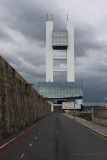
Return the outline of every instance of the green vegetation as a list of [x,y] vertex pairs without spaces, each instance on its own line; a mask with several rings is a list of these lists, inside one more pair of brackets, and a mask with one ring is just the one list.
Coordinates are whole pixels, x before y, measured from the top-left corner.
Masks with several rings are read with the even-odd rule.
[[10,136],[14,135],[16,132],[17,131],[12,131],[14,132],[9,132],[2,136],[3,139],[5,139]]
[[92,118],[88,117],[78,117],[84,119],[88,121],[92,122]]

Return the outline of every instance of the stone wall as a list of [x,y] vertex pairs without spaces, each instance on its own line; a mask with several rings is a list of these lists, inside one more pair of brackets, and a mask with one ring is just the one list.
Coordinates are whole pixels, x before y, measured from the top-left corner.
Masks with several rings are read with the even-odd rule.
[[21,75],[13,68],[0,56],[0,136],[5,135],[11,132],[15,132],[22,128],[27,126],[33,123],[37,120],[41,118],[50,114],[51,112],[51,106],[39,95],[37,91],[34,90],[31,85],[27,83]]

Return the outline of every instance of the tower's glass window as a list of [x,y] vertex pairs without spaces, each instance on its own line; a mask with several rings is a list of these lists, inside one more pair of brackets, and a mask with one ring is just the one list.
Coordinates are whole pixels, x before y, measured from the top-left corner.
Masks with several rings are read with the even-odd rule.
[[83,86],[82,82],[40,82],[38,88],[39,93],[44,97],[47,98],[82,98],[83,96]]
[[54,49],[64,49],[65,48],[66,49],[68,45],[68,31],[66,30],[54,30],[52,33],[52,45]]

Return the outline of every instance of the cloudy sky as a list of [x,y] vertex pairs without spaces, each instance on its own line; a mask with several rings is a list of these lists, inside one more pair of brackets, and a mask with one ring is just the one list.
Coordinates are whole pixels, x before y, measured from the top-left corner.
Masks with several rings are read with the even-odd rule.
[[[66,13],[70,14],[69,15],[69,20],[74,21],[75,31],[75,77],[76,81],[83,81],[84,85],[84,101],[102,101],[107,94],[107,0],[46,0],[0,0],[0,55],[4,57],[29,83],[33,83],[36,88],[37,82],[41,81],[45,81],[45,35],[45,31],[46,13],[49,12],[49,20],[51,20],[53,15],[55,29],[65,29],[66,25]],[[60,63],[58,68],[64,68],[65,66]],[[58,65],[56,62],[54,66]]]

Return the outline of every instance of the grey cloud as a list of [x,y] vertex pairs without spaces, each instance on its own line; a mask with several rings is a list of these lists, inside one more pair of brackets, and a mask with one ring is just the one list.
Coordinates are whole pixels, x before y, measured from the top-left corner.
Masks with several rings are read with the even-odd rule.
[[107,90],[105,86],[107,86],[107,81],[102,83],[101,80],[102,79],[97,78],[99,79],[94,78],[92,79],[90,79],[86,81],[84,79],[84,84],[83,82],[84,86],[84,97],[85,101],[94,101],[101,102],[103,98],[103,101],[105,96],[106,98],[107,94]]
[[67,61],[65,60],[54,60],[53,64],[53,68],[57,70],[60,69],[58,70],[62,70],[67,68]]
[[13,56],[5,55],[3,56],[5,60],[11,64],[15,65],[16,66],[20,66],[21,64],[22,63],[16,55]]
[[[49,5],[48,7],[45,1],[35,1],[35,2],[31,0],[32,1],[24,0],[22,1],[20,0],[16,2],[15,0],[5,0],[3,1],[2,2],[2,6],[3,4],[5,8],[8,13],[5,18],[6,19],[5,23],[10,27],[21,32],[27,37],[32,39],[36,39],[39,41],[45,41],[45,26],[46,14],[45,16],[47,9],[51,15],[53,11],[53,14],[57,16],[57,19],[61,19],[57,9],[54,9],[58,7],[57,3],[52,1],[51,3],[49,0],[47,0],[47,3],[49,3]],[[51,8],[54,8],[52,11]],[[58,23],[60,24],[60,20]],[[7,16],[7,20],[6,18]]]
[[1,27],[0,30],[0,41],[13,41],[13,40]]
[[88,51],[91,50],[98,50],[96,51],[104,49],[105,43],[104,41],[99,41],[97,38],[98,33],[97,32],[94,27],[93,27],[88,24],[86,24],[82,23],[84,24],[75,26],[75,44],[74,42],[75,46],[75,56],[79,57],[84,56],[86,56]]
[[[18,55],[22,56],[20,57],[24,59],[24,62],[25,60],[28,64],[29,62],[33,65],[38,66],[42,64],[43,65],[45,65],[46,61],[45,63],[45,53],[41,54],[43,53],[40,53],[40,49],[38,50],[32,50],[32,52],[23,51],[19,52],[18,50]],[[41,57],[43,58],[40,58]]]
[[56,82],[62,81],[65,82],[67,81],[67,73],[65,72],[54,72],[53,75],[53,80]]
[[92,66],[92,70],[97,71],[101,73],[107,74],[107,64],[103,62],[104,63],[100,63],[100,62],[96,64],[94,65],[96,66]]

